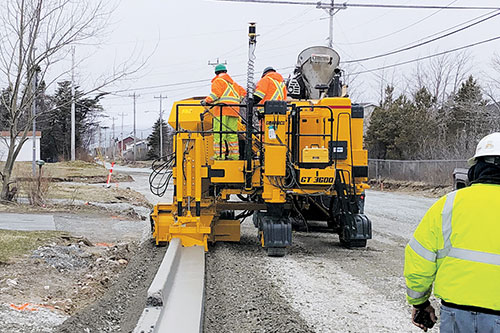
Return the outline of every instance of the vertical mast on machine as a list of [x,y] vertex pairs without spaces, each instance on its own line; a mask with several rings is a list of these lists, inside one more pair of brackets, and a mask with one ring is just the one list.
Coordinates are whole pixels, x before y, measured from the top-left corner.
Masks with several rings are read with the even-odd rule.
[[245,157],[246,162],[245,173],[245,190],[251,190],[252,186],[253,164],[252,138],[253,134],[253,108],[254,100],[253,102],[254,84],[254,68],[256,41],[257,34],[256,33],[256,24],[252,22],[249,25],[249,30],[248,34],[249,38],[249,55],[247,75],[247,91],[246,134]]

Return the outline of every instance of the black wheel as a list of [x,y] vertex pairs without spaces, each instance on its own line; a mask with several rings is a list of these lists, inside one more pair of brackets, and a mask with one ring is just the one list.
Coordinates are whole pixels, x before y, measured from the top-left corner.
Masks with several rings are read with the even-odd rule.
[[235,218],[235,212],[233,211],[229,211],[229,210],[227,211],[222,211],[220,214],[220,215],[219,219],[224,220],[234,220]]
[[271,257],[282,257],[286,255],[287,249],[283,247],[271,247],[267,248],[267,255]]
[[292,230],[299,231],[304,231],[302,232],[308,231],[308,227],[307,222],[303,217],[297,216],[292,217],[292,215],[289,219],[292,226]]
[[367,245],[367,241],[366,239],[356,240],[351,240],[347,241],[342,239],[340,239],[340,244],[345,247],[348,248],[357,248],[366,247]]

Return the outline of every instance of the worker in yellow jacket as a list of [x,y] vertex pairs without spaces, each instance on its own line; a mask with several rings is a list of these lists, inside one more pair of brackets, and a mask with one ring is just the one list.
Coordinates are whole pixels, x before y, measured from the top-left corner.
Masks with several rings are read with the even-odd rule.
[[220,104],[220,106],[216,106],[212,109],[213,117],[214,147],[214,159],[224,159],[235,160],[239,159],[238,135],[237,135],[239,115],[239,107],[234,105],[240,104],[246,93],[245,89],[236,83],[227,73],[227,67],[223,64],[218,64],[215,68],[215,76],[211,82],[211,94],[201,101],[201,105],[206,106],[209,104]]
[[412,320],[415,325],[426,331],[430,325],[425,323],[425,318],[436,321],[434,309],[428,300],[434,287],[434,295],[441,300],[441,316],[440,333],[455,332],[500,332],[500,133],[493,133],[483,138],[479,143],[474,157],[469,160],[471,167],[469,171],[470,186],[450,193],[436,202],[428,211],[421,221],[405,250],[405,261],[404,274],[406,282],[408,302],[413,305]]

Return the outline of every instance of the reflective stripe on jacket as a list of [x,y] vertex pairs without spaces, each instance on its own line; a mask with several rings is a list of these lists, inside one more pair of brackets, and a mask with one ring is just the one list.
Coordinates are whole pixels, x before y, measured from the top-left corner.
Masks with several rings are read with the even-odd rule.
[[500,185],[486,184],[475,184],[469,187],[450,193],[436,202],[429,210],[420,223],[405,250],[405,263],[404,274],[406,281],[408,303],[415,305],[425,302],[430,296],[433,282],[435,296],[451,303],[500,310]]
[[275,72],[270,72],[263,77],[257,84],[255,93],[254,94],[263,100],[259,103],[263,103],[268,100],[286,100],[287,96],[287,90],[283,78],[279,73]]
[[[215,104],[219,103],[226,104],[239,104],[246,93],[245,89],[239,85],[226,73],[221,73],[212,79],[211,91],[210,95],[205,98],[205,101],[210,104]],[[219,116],[222,108],[222,115],[239,117],[237,108],[233,107],[213,107],[212,112],[215,116]]]

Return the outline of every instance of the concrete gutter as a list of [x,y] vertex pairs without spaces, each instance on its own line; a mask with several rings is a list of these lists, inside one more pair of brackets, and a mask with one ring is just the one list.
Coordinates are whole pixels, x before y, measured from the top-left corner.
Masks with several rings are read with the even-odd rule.
[[146,307],[143,312],[134,331],[136,333],[174,332],[197,333],[202,331],[203,319],[204,287],[205,259],[204,247],[198,246],[183,248],[179,239],[173,239],[170,243],[164,258],[152,283],[148,290]]

